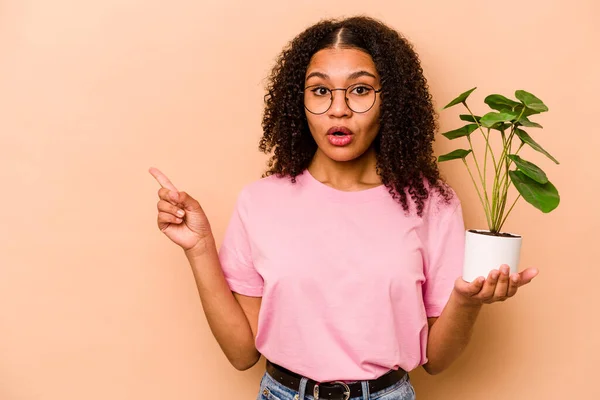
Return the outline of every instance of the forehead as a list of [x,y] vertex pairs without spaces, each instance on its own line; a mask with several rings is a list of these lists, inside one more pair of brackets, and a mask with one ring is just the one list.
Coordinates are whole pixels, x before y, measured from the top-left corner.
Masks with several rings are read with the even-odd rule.
[[342,78],[348,76],[358,70],[364,70],[378,77],[375,65],[371,56],[367,53],[358,49],[346,48],[331,48],[321,50],[314,54],[309,63],[306,74],[317,71],[322,72],[333,78],[338,77]]

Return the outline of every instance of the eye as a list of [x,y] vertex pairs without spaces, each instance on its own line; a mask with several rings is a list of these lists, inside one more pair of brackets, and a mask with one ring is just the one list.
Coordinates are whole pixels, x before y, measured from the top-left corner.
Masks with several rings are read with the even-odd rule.
[[329,89],[323,86],[318,86],[310,89],[311,92],[316,96],[326,96],[330,93]]
[[351,93],[354,94],[361,96],[364,96],[369,94],[373,89],[372,87],[365,85],[358,85],[353,87]]

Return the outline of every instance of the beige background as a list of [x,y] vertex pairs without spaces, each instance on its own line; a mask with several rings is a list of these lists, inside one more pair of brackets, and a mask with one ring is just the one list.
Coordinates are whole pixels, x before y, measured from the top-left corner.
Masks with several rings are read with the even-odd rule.
[[[364,0],[283,2],[278,0],[233,1],[63,0],[1,0],[0,5],[0,331],[0,400],[151,399],[253,399],[265,362],[241,373],[229,365],[207,327],[190,270],[181,251],[158,231],[155,224],[157,185],[146,171],[151,166],[159,167],[182,189],[201,200],[220,242],[238,190],[260,176],[266,157],[258,152],[264,79],[280,49],[297,33],[322,17],[369,13],[403,32],[417,47],[438,109],[460,92],[478,85],[471,104],[478,111],[486,93],[512,94],[517,89],[529,90],[544,100],[551,112],[536,118],[546,129],[530,133],[562,163],[559,167],[532,150],[522,153],[545,170],[561,192],[562,204],[548,216],[521,201],[505,228],[524,235],[522,267],[537,266],[542,274],[512,300],[484,308],[469,349],[452,368],[440,376],[430,377],[420,369],[410,373],[420,399],[588,399],[600,394],[595,382],[599,357],[597,318],[599,192],[597,105],[600,31],[596,24],[600,8],[594,0],[548,1],[373,1],[368,6]],[[482,227],[485,220],[463,165],[457,162],[441,167],[463,201],[467,228]],[[440,114],[442,131],[458,127],[457,109]],[[440,137],[435,151],[442,155],[458,145]]]

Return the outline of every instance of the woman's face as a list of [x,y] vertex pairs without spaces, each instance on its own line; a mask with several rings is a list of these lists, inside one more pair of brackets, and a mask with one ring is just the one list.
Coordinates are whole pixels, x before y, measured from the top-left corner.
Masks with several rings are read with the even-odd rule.
[[[324,113],[316,115],[305,109],[310,131],[321,152],[331,159],[337,161],[350,161],[363,155],[371,146],[378,133],[380,125],[379,121],[381,100],[380,93],[373,93],[365,84],[377,90],[381,89],[380,78],[370,55],[360,50],[348,48],[337,48],[335,49],[323,49],[314,54],[307,69],[305,80],[305,87],[312,87],[304,93],[305,105],[315,111]],[[345,100],[343,90],[332,90],[333,101],[327,111],[323,112],[329,103],[330,93],[325,89],[344,89],[352,85],[346,94],[350,107]],[[359,112],[372,104],[371,108],[364,112]],[[369,102],[372,98],[374,103]]]

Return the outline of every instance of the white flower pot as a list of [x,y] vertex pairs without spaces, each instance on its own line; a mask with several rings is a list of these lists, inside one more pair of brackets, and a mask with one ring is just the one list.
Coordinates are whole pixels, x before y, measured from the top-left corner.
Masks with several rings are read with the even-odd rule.
[[521,236],[505,233],[500,234],[504,236],[496,236],[492,235],[486,230],[467,230],[465,240],[465,249],[463,269],[463,279],[468,282],[471,282],[480,276],[487,278],[490,271],[494,269],[499,269],[502,264],[506,264],[510,266],[510,273],[514,273],[518,272],[518,267],[522,240]]

